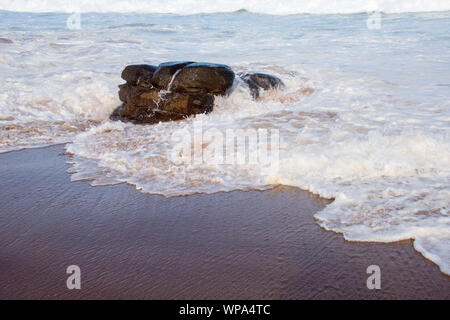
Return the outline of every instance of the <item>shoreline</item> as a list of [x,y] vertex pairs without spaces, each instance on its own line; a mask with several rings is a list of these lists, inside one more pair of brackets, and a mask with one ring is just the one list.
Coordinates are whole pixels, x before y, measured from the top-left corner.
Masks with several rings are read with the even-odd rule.
[[[171,197],[141,193],[129,184],[91,187],[87,181],[71,182],[64,145],[60,145],[18,150],[0,154],[0,175],[3,185],[0,195],[0,240],[0,299],[450,299],[450,277],[440,272],[439,267],[414,250],[411,239],[392,243],[352,242],[344,240],[342,235],[321,228],[312,216],[332,201],[293,187],[280,186],[266,191],[238,191]],[[66,267],[74,264],[80,266],[82,275],[82,290],[67,290],[66,285]],[[381,290],[369,290],[366,286],[367,277],[366,268],[373,263],[381,267]]]

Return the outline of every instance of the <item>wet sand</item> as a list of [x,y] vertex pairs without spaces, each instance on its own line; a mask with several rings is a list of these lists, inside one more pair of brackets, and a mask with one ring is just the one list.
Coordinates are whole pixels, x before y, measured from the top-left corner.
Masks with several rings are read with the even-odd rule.
[[[139,193],[130,185],[91,187],[87,181],[71,182],[63,146],[53,147],[0,154],[0,299],[358,299],[450,299],[450,278],[440,272],[439,268],[414,251],[410,241],[388,244],[349,243],[340,235],[320,229],[312,215],[330,202],[295,188],[280,187],[270,191],[235,192],[172,198]],[[373,263],[381,267],[381,290],[369,290],[366,286],[366,268]],[[67,290],[66,285],[66,267],[77,264],[81,269],[81,290]]]

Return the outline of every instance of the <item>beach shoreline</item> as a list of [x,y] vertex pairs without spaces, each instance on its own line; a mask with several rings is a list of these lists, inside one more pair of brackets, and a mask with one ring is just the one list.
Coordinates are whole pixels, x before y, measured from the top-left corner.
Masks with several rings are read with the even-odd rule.
[[[296,188],[281,186],[269,191],[237,191],[213,194],[195,194],[190,196],[170,198],[142,193],[127,184],[91,187],[87,181],[70,182],[68,159],[62,144],[49,147],[16,151],[0,154],[0,176],[3,186],[0,192],[0,284],[0,299],[450,299],[450,277],[440,272],[438,266],[428,261],[413,249],[411,240],[392,243],[365,243],[345,241],[341,235],[322,229],[312,216],[331,202]],[[81,270],[81,290],[68,290],[66,285],[68,265],[78,265]],[[371,265],[379,265],[381,270],[381,290],[369,290],[366,285],[368,275],[365,270]]]

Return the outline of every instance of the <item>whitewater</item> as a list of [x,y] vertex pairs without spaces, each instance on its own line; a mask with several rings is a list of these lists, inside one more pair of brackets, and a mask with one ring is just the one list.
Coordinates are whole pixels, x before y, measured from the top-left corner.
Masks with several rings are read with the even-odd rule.
[[[335,201],[314,216],[318,223],[327,230],[342,233],[346,240],[384,242],[413,239],[415,249],[439,266],[442,272],[450,275],[450,81],[448,76],[450,63],[450,3],[446,1],[379,1],[355,5],[350,1],[314,2],[298,1],[264,2],[258,6],[255,1],[195,1],[165,1],[88,3],[61,1],[0,1],[0,81],[0,151],[5,152],[64,143],[70,156],[72,180],[88,180],[94,185],[129,183],[142,192],[172,196],[239,190],[268,189],[280,184],[298,187]],[[147,126],[109,121],[109,114],[120,104],[117,85],[123,83],[120,74],[125,65],[139,63],[157,64],[172,60],[193,60],[228,64],[236,72],[250,70],[266,72],[280,77],[286,84],[286,90],[265,93],[260,101],[255,101],[240,82],[229,96],[216,99],[213,112],[190,119]],[[179,165],[169,155],[178,142],[172,139],[174,133],[182,129],[195,137],[195,126],[200,121],[204,130],[257,129],[279,130],[279,162],[277,167],[264,164],[217,164],[211,161]],[[69,29],[67,22],[74,12],[80,12],[80,29]]]

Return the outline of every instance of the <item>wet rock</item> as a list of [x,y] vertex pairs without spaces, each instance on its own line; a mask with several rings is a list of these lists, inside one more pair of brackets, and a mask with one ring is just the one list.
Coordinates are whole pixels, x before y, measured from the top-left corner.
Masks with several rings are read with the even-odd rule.
[[117,120],[131,121],[137,123],[156,123],[160,121],[179,120],[195,114],[212,112],[214,102],[214,96],[210,94],[187,94],[172,92],[163,92],[155,88],[148,90],[134,86],[128,87],[126,84],[121,88],[122,94],[118,93],[124,104],[115,110],[111,116],[112,119]]
[[232,87],[235,75],[231,68],[225,65],[220,64],[202,63],[192,63],[181,69],[175,76],[171,85],[171,90],[178,92],[191,93],[208,93],[222,95],[224,94]]
[[183,68],[188,65],[194,63],[191,61],[173,61],[171,62],[161,63],[158,67],[154,73],[151,81],[153,85],[161,89],[167,90],[170,83],[175,73]]
[[263,90],[280,89],[284,88],[285,86],[282,80],[275,76],[263,73],[244,72],[246,73],[240,73],[239,76],[248,86],[253,98],[256,99],[259,97],[261,89]]
[[119,98],[122,102],[126,102],[127,96],[128,95],[131,88],[131,87],[128,83],[119,85]]
[[[137,124],[153,124],[161,122],[172,121],[183,120],[186,116],[181,114],[169,112],[162,110],[154,110],[147,108],[141,108],[127,109],[127,105],[123,105],[114,110],[110,118],[112,120],[118,120],[127,122],[131,122]],[[132,112],[130,115],[130,110]]]
[[[149,124],[165,121],[178,120],[197,114],[211,112],[213,109],[215,96],[227,94],[233,86],[235,75],[231,68],[223,64],[199,63],[188,61],[170,62],[162,63],[158,67],[147,65],[131,65],[126,67],[122,73],[122,78],[127,82],[119,86],[119,98],[124,103],[112,113],[111,119]],[[243,73],[239,76],[249,87],[254,97],[258,98],[261,90],[267,90],[284,87],[283,82],[277,77],[261,73]]]
[[122,73],[121,76],[128,84],[135,85],[147,86],[151,85],[151,79],[153,75],[157,68],[156,66],[141,64],[143,65],[130,65],[125,68]]

